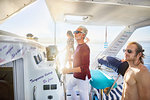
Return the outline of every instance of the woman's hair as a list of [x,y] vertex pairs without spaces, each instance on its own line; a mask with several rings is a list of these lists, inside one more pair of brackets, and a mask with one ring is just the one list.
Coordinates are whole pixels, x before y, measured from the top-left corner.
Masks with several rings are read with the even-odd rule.
[[70,37],[74,38],[74,36],[72,32],[73,31],[68,30],[70,31],[67,31],[67,35],[72,36]]
[[141,52],[142,55],[141,56],[139,59],[142,64],[144,64],[144,63],[143,59],[145,55],[143,54],[144,50],[140,44],[136,42],[131,42],[127,45],[135,44],[137,46],[136,55],[137,55]]

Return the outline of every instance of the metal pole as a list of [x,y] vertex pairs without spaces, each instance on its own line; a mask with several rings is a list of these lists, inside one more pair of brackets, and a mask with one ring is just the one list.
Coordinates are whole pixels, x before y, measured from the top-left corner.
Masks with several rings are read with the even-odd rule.
[[113,87],[119,78],[121,74],[119,74],[116,80],[115,80],[113,84],[108,90],[106,94],[108,96],[110,92],[113,88]]
[[107,27],[106,25],[105,34],[105,42],[107,42]]
[[103,100],[103,89],[101,89],[101,100]]
[[66,90],[65,84],[66,76],[67,75],[63,75],[63,79],[62,83],[63,83],[64,95],[64,99],[67,100],[67,98],[66,95],[67,97]]
[[54,22],[54,45],[56,45],[56,22]]

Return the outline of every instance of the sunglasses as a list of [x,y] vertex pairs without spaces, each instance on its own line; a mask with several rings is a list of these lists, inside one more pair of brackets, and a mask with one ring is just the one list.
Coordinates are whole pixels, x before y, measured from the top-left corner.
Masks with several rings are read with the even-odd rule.
[[80,31],[75,31],[73,33],[75,34],[84,33]]
[[132,53],[133,51],[129,49],[125,50],[127,49],[123,49],[123,52],[127,52],[126,51],[129,53]]

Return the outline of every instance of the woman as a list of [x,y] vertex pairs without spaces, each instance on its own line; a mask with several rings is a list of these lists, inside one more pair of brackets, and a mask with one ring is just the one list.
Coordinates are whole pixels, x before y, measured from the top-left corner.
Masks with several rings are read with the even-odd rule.
[[67,50],[66,54],[65,61],[65,67],[68,61],[69,63],[69,67],[72,68],[72,59],[71,58],[74,52],[74,37],[71,31],[69,31],[71,30],[67,31],[67,35],[68,39],[67,38],[67,43],[66,50],[67,48],[66,52]]

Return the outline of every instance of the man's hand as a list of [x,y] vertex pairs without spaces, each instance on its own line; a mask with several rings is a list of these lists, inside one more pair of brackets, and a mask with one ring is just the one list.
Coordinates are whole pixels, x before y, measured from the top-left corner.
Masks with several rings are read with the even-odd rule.
[[62,69],[62,73],[65,74],[69,73],[69,69],[65,67],[65,68]]

